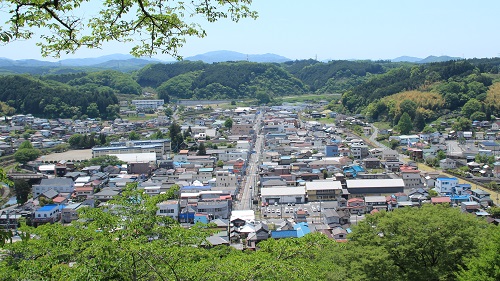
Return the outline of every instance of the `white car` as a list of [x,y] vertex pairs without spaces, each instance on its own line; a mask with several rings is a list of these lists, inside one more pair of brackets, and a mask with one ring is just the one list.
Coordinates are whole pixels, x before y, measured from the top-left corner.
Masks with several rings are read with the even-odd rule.
[[313,206],[312,208],[312,212],[316,212],[316,207]]
[[285,207],[285,213],[289,213],[289,211],[288,207]]
[[279,214],[281,213],[280,209],[276,209],[276,213]]

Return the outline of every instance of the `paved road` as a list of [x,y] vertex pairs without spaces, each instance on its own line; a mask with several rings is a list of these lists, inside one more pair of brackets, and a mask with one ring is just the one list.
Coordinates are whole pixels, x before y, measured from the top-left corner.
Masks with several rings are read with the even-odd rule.
[[263,136],[259,134],[260,130],[260,125],[262,118],[263,114],[261,113],[257,115],[255,123],[254,130],[257,135],[253,149],[255,152],[250,155],[248,162],[246,173],[241,185],[242,188],[240,200],[236,203],[235,208],[237,210],[247,210],[252,209],[252,199],[257,193],[258,188],[256,186],[258,179],[258,167],[263,144],[264,138]]

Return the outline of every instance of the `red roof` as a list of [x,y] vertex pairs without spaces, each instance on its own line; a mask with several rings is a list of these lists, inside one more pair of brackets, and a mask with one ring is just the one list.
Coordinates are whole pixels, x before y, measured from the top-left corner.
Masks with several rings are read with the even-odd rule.
[[60,203],[65,201],[67,199],[64,197],[59,196],[51,200],[55,203]]
[[432,197],[431,199],[431,203],[435,204],[442,203],[451,203],[451,198],[449,197]]
[[357,202],[363,202],[365,201],[361,198],[352,198],[347,201],[348,203]]

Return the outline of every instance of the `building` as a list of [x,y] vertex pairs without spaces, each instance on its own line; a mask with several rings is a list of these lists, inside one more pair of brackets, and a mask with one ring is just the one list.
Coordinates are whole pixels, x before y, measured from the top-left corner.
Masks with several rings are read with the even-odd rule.
[[400,168],[401,176],[405,185],[406,190],[407,189],[418,188],[423,188],[424,186],[422,179],[420,175],[420,171],[409,167],[404,166]]
[[261,188],[261,201],[270,204],[279,203],[277,204],[288,203],[304,203],[306,198],[306,191],[304,186],[300,186],[296,187],[281,187]]
[[156,153],[157,159],[161,159],[163,155],[169,154],[171,151],[171,143],[169,139],[160,139],[158,140],[142,140],[138,141],[116,142],[112,142],[111,146],[105,147],[96,147],[92,148],[92,156],[93,158],[106,155],[119,154],[125,154],[148,153]]
[[42,179],[40,183],[40,184],[32,186],[32,190],[33,198],[36,198],[45,192],[52,189],[58,193],[73,193],[75,186],[75,185],[74,181],[70,178],[55,178],[51,179]]
[[441,195],[450,195],[454,194],[455,187],[456,187],[458,183],[458,179],[453,177],[454,178],[442,177],[438,177],[434,183],[436,192]]
[[369,156],[369,149],[367,145],[356,144],[352,144],[354,145],[351,145],[351,150],[352,156],[356,159],[362,159],[368,156]]
[[198,213],[206,214],[212,219],[227,219],[230,217],[231,211],[231,201],[229,200],[217,200],[213,201],[199,201],[197,206],[198,210]]
[[313,202],[311,201],[333,200],[337,200],[341,196],[342,192],[342,186],[340,181],[333,181],[318,181],[306,182],[306,189],[308,201]]
[[33,220],[35,224],[52,223],[59,221],[60,217],[60,206],[56,204],[50,204],[42,207],[35,211]]
[[135,106],[137,110],[141,110],[152,109],[154,110],[164,105],[164,100],[132,100],[132,105],[134,105]]
[[238,183],[236,175],[228,172],[229,171],[217,171],[216,174],[216,186],[219,187],[236,187]]
[[489,206],[493,204],[493,200],[490,197],[490,193],[480,189],[473,189],[475,190],[471,190],[471,197],[470,195],[471,200],[479,203],[480,205],[485,206]]
[[338,157],[340,155],[339,152],[338,145],[336,144],[327,144],[325,147],[325,156],[328,157]]
[[248,136],[254,133],[253,128],[254,124],[233,124],[233,125],[231,128],[231,132],[233,135],[237,135]]
[[179,202],[176,200],[172,200],[168,201],[164,201],[160,203],[157,204],[158,209],[156,214],[160,216],[168,216],[177,221],[179,218],[179,208],[180,210]]
[[388,195],[404,191],[404,183],[402,179],[355,179],[351,180],[346,180],[347,189],[348,197],[356,197],[360,195]]
[[364,198],[366,208],[366,212],[368,213],[375,209],[378,210],[386,210],[388,205],[387,206],[387,201],[385,196],[365,196],[365,200]]
[[82,203],[73,203],[75,204],[71,204],[64,207],[61,212],[61,222],[64,223],[70,223],[73,221],[78,219],[78,211],[76,211],[80,208],[81,204]]

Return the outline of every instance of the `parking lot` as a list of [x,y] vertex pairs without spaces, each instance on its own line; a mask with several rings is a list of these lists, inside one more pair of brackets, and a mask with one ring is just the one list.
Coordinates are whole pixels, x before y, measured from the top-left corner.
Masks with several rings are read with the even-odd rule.
[[285,218],[294,217],[294,215],[297,211],[301,210],[305,211],[307,216],[312,217],[319,217],[321,213],[320,210],[320,202],[311,202],[313,203],[297,204],[279,204],[269,205],[261,208],[261,213],[263,217],[280,218]]

